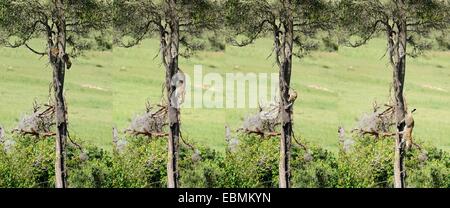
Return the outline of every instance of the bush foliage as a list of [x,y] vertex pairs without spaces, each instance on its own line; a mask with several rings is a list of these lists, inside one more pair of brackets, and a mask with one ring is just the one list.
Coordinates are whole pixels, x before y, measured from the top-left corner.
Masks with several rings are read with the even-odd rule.
[[[309,188],[324,187],[352,188],[361,187],[393,187],[393,150],[394,144],[392,139],[356,138],[351,150],[334,153],[321,148],[307,144],[305,148],[293,143],[291,154],[291,182],[293,187]],[[166,186],[166,174],[167,144],[165,139],[138,138],[128,138],[128,146],[122,151],[109,152],[88,144],[79,143],[82,148],[69,142],[67,150],[68,183],[70,187],[80,187],[103,188],[120,187],[157,188]],[[278,138],[264,138],[240,135],[238,148],[221,152],[196,144],[191,147],[181,142],[180,161],[180,187],[278,187]],[[31,137],[15,137],[13,147],[7,148],[0,143],[0,187],[54,187],[54,142],[52,138],[38,139]],[[450,187],[450,155],[446,152],[425,144],[419,144],[421,148],[414,148],[406,154],[407,187]]]

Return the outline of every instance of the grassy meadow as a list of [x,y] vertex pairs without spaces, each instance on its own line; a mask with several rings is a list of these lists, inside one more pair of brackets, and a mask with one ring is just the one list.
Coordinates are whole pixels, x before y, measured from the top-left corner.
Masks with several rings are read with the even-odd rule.
[[[356,49],[341,47],[338,52],[315,52],[303,59],[295,59],[293,64],[292,87],[298,91],[299,95],[294,107],[294,126],[296,136],[327,149],[335,151],[338,145],[337,130],[338,126],[342,126],[348,131],[355,126],[358,118],[365,112],[372,111],[372,102],[385,103],[389,98],[389,90],[392,72],[386,57],[382,57],[385,51],[384,39],[374,39],[367,45]],[[104,52],[90,51],[74,60],[72,68],[66,72],[66,97],[68,104],[70,133],[86,141],[111,150],[111,127],[116,125],[120,131],[127,127],[131,118],[144,111],[146,100],[159,104],[161,96],[164,70],[159,57],[154,58],[159,52],[158,40],[147,40],[133,48],[114,48],[113,52]],[[450,52],[430,51],[418,58],[408,58],[405,92],[409,108],[416,108],[414,138],[422,140],[446,150],[450,150]],[[9,131],[17,125],[18,119],[26,113],[30,112],[33,101],[46,102],[52,73],[45,57],[40,57],[30,52],[25,48],[16,49],[0,48],[0,123]],[[208,51],[200,52],[188,59],[180,58],[180,68],[191,76],[195,65],[203,65],[203,74],[210,72],[218,72],[225,77],[225,73],[234,72],[258,72],[278,73],[272,57],[267,58],[272,48],[271,39],[260,39],[255,44],[242,48],[228,46],[224,52],[216,52]],[[257,109],[182,109],[182,136],[222,151],[225,146],[224,136],[226,123],[234,130],[239,127],[244,117]],[[38,46],[39,42],[33,44]]]

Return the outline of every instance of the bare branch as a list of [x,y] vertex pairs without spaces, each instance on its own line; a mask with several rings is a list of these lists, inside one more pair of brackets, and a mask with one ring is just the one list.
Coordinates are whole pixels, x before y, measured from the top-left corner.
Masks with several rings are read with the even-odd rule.
[[259,36],[263,31],[264,29],[265,24],[271,22],[268,20],[263,20],[257,27],[257,31],[247,39],[240,42],[234,39],[231,39],[231,41],[232,45],[240,47],[243,47],[252,44]]
[[44,52],[39,52],[36,50],[32,48],[26,43],[24,45],[31,51],[36,54],[39,55],[44,56],[48,54]]
[[352,47],[359,47],[365,44],[371,39],[372,39],[373,35],[377,32],[379,24],[382,24],[386,26],[389,26],[387,22],[382,20],[377,20],[371,27],[371,29],[368,34],[364,37],[362,37],[362,40],[355,42],[357,43],[352,43],[348,42],[347,44]]

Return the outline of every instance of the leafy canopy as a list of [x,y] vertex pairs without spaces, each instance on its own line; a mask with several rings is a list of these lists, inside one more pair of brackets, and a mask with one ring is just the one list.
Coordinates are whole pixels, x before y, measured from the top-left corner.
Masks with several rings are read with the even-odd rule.
[[376,34],[380,32],[386,32],[387,28],[395,29],[401,20],[405,19],[409,36],[408,41],[415,49],[419,50],[424,47],[417,41],[420,37],[429,35],[433,31],[447,29],[450,23],[450,0],[404,0],[403,7],[399,0],[341,0],[339,4],[340,20],[341,26],[348,32],[347,37],[354,37],[358,40],[351,42],[343,39],[343,42],[352,46],[359,46],[364,44]]
[[202,36],[205,32],[214,30],[220,28],[220,5],[219,1],[213,0],[180,0],[175,2],[174,12],[172,11],[168,0],[114,0],[114,15],[115,43],[123,47],[131,47],[138,44],[144,39],[156,34],[160,35],[163,33],[171,32],[170,23],[170,14],[175,14],[179,22],[180,45],[185,47],[187,53],[200,48],[201,46],[194,43],[194,39]]
[[[24,45],[28,47],[28,42],[33,38],[49,38],[57,32],[56,5],[54,1],[48,0],[2,0],[0,3],[0,44],[10,47],[19,47]],[[111,12],[112,0],[64,0],[63,2],[66,25],[66,29],[67,45],[72,48],[72,55],[86,48],[86,46],[82,38],[87,38],[94,32],[105,32],[111,25]]]

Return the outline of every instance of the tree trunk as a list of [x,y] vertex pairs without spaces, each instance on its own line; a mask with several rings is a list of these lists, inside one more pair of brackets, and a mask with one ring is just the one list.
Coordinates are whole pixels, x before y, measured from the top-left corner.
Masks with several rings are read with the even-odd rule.
[[168,114],[169,122],[168,151],[168,161],[167,166],[168,184],[168,188],[175,188],[179,187],[178,179],[179,177],[178,165],[179,147],[180,126],[179,121],[179,116],[180,112],[178,106],[173,106],[171,105],[173,97],[172,94],[176,91],[176,86],[171,86],[171,80],[174,75],[178,72],[178,63],[179,41],[179,21],[177,15],[175,0],[169,0],[169,15],[170,19],[168,23],[169,23],[170,30],[167,35],[167,40],[164,34],[164,38],[169,42],[162,48],[165,48],[163,58],[166,64],[166,90],[168,101]]
[[[56,44],[51,48],[59,50],[49,51],[50,62],[51,62],[53,69],[53,85],[55,94],[56,128],[57,126],[56,138],[56,157],[55,166],[56,188],[67,188],[67,174],[65,164],[65,146],[68,133],[67,128],[67,119],[65,102],[63,92],[64,88],[65,68],[65,60],[64,62],[66,36],[65,31],[65,21],[63,4],[63,0],[59,0],[55,1],[57,12],[56,26],[57,26]],[[57,51],[57,54],[53,53]]]
[[395,114],[397,130],[397,134],[396,141],[394,169],[395,187],[398,188],[404,188],[405,184],[405,178],[404,161],[405,142],[403,141],[403,137],[402,133],[404,129],[405,125],[405,121],[406,109],[405,101],[403,93],[404,85],[405,74],[406,54],[406,24],[400,24],[399,27],[398,43],[399,45],[398,51],[399,53],[397,65],[394,70],[393,84],[394,88],[395,106]]
[[[404,14],[400,12],[399,16],[400,16],[397,23],[398,33],[396,44],[397,54],[393,72],[393,82],[395,105],[395,115],[397,131],[395,142],[394,167],[394,188],[405,188],[405,179],[406,175],[404,163],[405,142],[402,135],[405,125],[406,106],[405,99],[403,93],[406,68],[406,55],[407,33],[406,19],[404,18]],[[403,12],[403,0],[398,0],[399,8],[402,8],[401,12]]]
[[292,104],[289,100],[289,94],[291,74],[292,64],[293,36],[293,20],[290,11],[290,1],[285,1],[286,15],[283,19],[283,25],[284,29],[283,40],[281,44],[281,49],[279,52],[281,56],[281,62],[279,72],[279,83],[281,103],[280,108],[280,115],[282,127],[280,146],[279,175],[279,188],[290,188],[290,154],[292,135]]
[[65,146],[67,135],[67,128],[66,113],[65,102],[63,94],[64,82],[64,65],[59,61],[56,63],[52,63],[53,67],[53,85],[55,93],[56,109],[55,107],[56,115],[56,124],[57,128],[56,135],[56,153],[55,170],[56,184],[56,188],[66,188],[67,183],[66,180],[65,155]]

